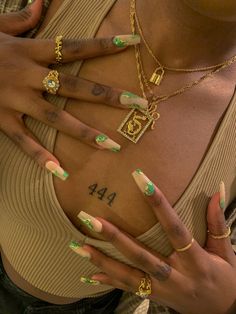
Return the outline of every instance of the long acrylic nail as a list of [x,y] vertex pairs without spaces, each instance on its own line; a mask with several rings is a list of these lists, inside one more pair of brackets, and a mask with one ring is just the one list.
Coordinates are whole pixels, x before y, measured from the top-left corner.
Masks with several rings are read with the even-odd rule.
[[95,232],[96,232],[100,233],[102,230],[102,226],[101,222],[92,216],[88,214],[83,211],[81,211],[78,215],[77,217],[85,224],[87,228]]
[[130,34],[128,35],[118,35],[113,38],[113,42],[117,47],[122,48],[133,45],[139,44],[141,40],[139,35],[134,35]]
[[146,110],[148,107],[148,100],[147,100],[136,95],[130,92],[126,91],[120,95],[120,103],[124,105],[126,105],[130,108],[135,109],[142,109]]
[[47,169],[53,174],[57,177],[64,181],[68,178],[69,174],[61,167],[59,165],[52,161],[47,161],[45,165],[46,169]]
[[223,181],[221,181],[220,184],[220,190],[219,188],[220,192],[220,204],[219,202],[220,207],[222,210],[225,209],[225,202],[226,198],[225,193],[225,185]]
[[143,172],[139,169],[136,169],[132,174],[134,179],[136,183],[140,189],[145,195],[149,196],[153,195],[155,191],[155,187],[153,183],[149,180],[147,176],[145,176]]
[[80,280],[83,284],[84,283],[91,285],[98,285],[101,283],[99,281],[91,279],[92,278],[85,277],[81,277]]
[[83,249],[81,244],[76,241],[71,241],[69,245],[69,246],[72,250],[83,258],[85,258],[90,259],[91,257],[90,253],[84,249]]
[[107,149],[114,152],[119,152],[121,150],[121,146],[117,143],[109,138],[109,137],[104,134],[99,134],[101,135],[96,136],[95,140],[98,145],[105,149]]

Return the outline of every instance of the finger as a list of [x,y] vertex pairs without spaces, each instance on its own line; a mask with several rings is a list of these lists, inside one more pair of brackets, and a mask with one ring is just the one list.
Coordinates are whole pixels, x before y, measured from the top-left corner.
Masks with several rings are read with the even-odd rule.
[[[140,37],[136,35],[120,35],[115,37],[105,38],[98,38],[73,40],[71,39],[63,39],[62,50],[61,49],[63,63],[95,57],[111,54],[117,53],[123,51],[126,47],[140,43]],[[39,40],[35,41],[29,40],[28,43],[29,48],[36,61],[48,64],[56,63],[55,44],[55,40],[51,39],[52,40]],[[124,44],[121,47],[117,42],[117,38],[123,39]]]
[[[37,162],[40,166],[50,171],[55,175],[64,181],[68,177],[65,172],[60,166],[60,164],[58,160],[40,144],[33,134],[26,128],[19,114],[15,115],[11,114],[12,115],[6,115],[5,123],[1,124],[1,128],[4,133],[25,153],[31,158]],[[52,166],[53,163],[54,169]]]
[[79,219],[86,224],[89,221],[93,226],[93,223],[101,227],[100,232],[104,239],[112,244],[137,267],[147,273],[151,276],[160,281],[167,281],[171,280],[173,272],[171,266],[164,262],[164,258],[159,258],[151,253],[148,249],[141,245],[131,237],[127,236],[126,234],[121,231],[115,226],[103,219],[98,220],[89,215],[85,212],[81,211],[78,216]]
[[35,0],[32,4],[27,6],[23,9],[17,12],[6,13],[0,15],[0,31],[4,33],[6,33],[10,35],[17,35],[29,30],[36,26],[37,22],[38,23],[41,16],[43,0]]
[[[219,256],[230,263],[231,263],[235,260],[235,256],[232,248],[229,236],[221,239],[215,239],[210,235],[215,235],[217,236],[227,234],[228,229],[226,223],[223,211],[220,205],[220,193],[216,193],[212,197],[208,206],[207,216],[208,230],[209,231],[206,246],[207,251],[208,251]],[[225,189],[224,188],[224,184],[221,182],[221,188]]]
[[30,103],[24,104],[19,105],[26,114],[58,130],[98,149],[107,149],[114,152],[118,152],[120,149],[120,145],[115,142],[108,137],[97,130],[88,126],[77,119],[70,114],[63,110],[51,104],[42,98],[38,97],[36,99],[32,99]]
[[107,256],[95,249],[89,246],[85,245],[83,249],[90,253],[90,262],[99,268],[102,272],[106,273],[109,277],[113,278],[113,285],[115,281],[120,286],[124,287],[124,290],[131,291],[136,291],[139,284],[140,280],[144,275],[142,271],[119,262]]
[[[199,246],[196,241],[192,242],[192,236],[175,211],[169,203],[163,194],[144,174],[139,168],[133,173],[133,177],[136,183],[145,196],[145,198],[151,206],[157,218],[161,224],[169,239],[174,248],[177,252],[178,255],[187,260],[195,261],[196,265],[196,259],[200,257],[201,250]],[[180,252],[177,250],[187,248],[189,248]]]
[[[147,100],[129,92],[104,85],[70,75],[66,75],[62,73],[59,73],[59,77],[60,87],[58,91],[58,95],[71,98],[97,103],[103,103],[109,105],[126,109],[128,108],[132,108],[147,109],[148,104]],[[43,83],[42,83],[49,73],[49,70],[45,68],[40,68],[35,71],[40,74],[40,81],[38,76],[34,78],[34,82],[30,81],[34,88],[45,91],[46,89]]]

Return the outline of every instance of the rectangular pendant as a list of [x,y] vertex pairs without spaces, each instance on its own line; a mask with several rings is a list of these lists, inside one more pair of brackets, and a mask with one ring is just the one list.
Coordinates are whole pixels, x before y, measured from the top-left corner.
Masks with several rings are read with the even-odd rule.
[[145,113],[137,109],[133,109],[126,117],[117,130],[118,132],[128,139],[134,143],[137,143],[142,136],[151,124],[153,122],[153,118]]

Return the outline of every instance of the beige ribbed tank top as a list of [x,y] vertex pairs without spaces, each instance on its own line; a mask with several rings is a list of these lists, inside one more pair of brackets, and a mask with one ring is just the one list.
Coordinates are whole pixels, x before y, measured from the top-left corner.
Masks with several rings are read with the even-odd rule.
[[[63,297],[74,298],[81,298],[94,296],[107,291],[112,288],[104,285],[96,286],[87,286],[79,281],[80,276],[89,276],[97,272],[97,268],[74,253],[68,246],[71,240],[75,240],[92,245],[108,255],[124,262],[129,263],[110,243],[89,238],[78,231],[66,216],[57,199],[54,189],[52,175],[40,167],[16,147],[5,135],[0,133],[0,174],[0,241],[1,247],[12,266],[23,278],[36,287],[46,292]],[[220,181],[225,180],[227,195],[227,204],[236,196],[236,180],[235,176],[236,160],[236,98],[235,93],[220,124],[213,140],[196,174],[182,196],[175,205],[176,210],[197,241],[203,246],[205,240],[206,230],[205,212],[210,196],[217,191]],[[63,4],[50,23],[40,35],[41,38],[53,38],[58,34],[62,34],[68,38],[85,38],[94,36],[101,22],[116,0],[85,0],[75,1],[65,0]],[[172,251],[169,243],[159,224],[155,224],[150,230],[138,237],[140,241],[164,254],[168,254]],[[53,129],[28,117],[26,123],[47,149],[53,152],[57,132]],[[63,65],[63,72],[75,75],[79,73],[81,62],[76,62],[69,65]],[[62,108],[66,105],[66,99],[50,96],[50,101]]]

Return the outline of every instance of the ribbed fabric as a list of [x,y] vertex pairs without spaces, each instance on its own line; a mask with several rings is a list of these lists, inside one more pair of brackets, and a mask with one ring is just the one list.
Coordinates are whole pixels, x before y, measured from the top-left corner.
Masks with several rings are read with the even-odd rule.
[[[92,245],[108,255],[129,264],[128,260],[121,255],[110,243],[89,238],[79,232],[66,216],[57,199],[53,184],[52,175],[39,167],[13,144],[4,134],[0,134],[0,170],[1,174],[0,183],[1,192],[0,197],[0,240],[1,248],[16,271],[26,280],[34,286],[46,292],[63,297],[76,298],[92,297],[107,291],[112,288],[104,285],[98,286],[87,286],[79,282],[80,275],[85,275],[89,276],[97,272],[97,268],[72,252],[67,245],[72,239]],[[235,126],[236,116],[236,98],[235,93],[217,131],[209,149],[196,174],[178,202],[174,206],[181,218],[198,242],[203,245],[205,241],[206,231],[206,210],[209,198],[218,188],[219,183],[222,179],[226,185],[227,200],[229,204],[236,195],[235,167],[236,163],[236,130]],[[58,34],[62,34],[67,38],[86,38],[94,36],[101,22],[116,0],[65,0],[63,4],[44,31],[40,34],[40,38],[53,38]],[[137,239],[164,255],[169,255],[172,249],[160,225],[157,224]],[[33,119],[27,117],[26,124],[39,139],[48,150],[53,151],[56,139],[56,131]],[[81,61],[61,67],[64,73],[77,75],[80,69]],[[116,312],[124,314],[132,313],[130,300],[128,305],[124,302]],[[66,99],[49,96],[50,101],[62,108],[66,105]],[[7,6],[19,4],[24,1],[8,0]],[[0,7],[3,12],[4,7]]]

